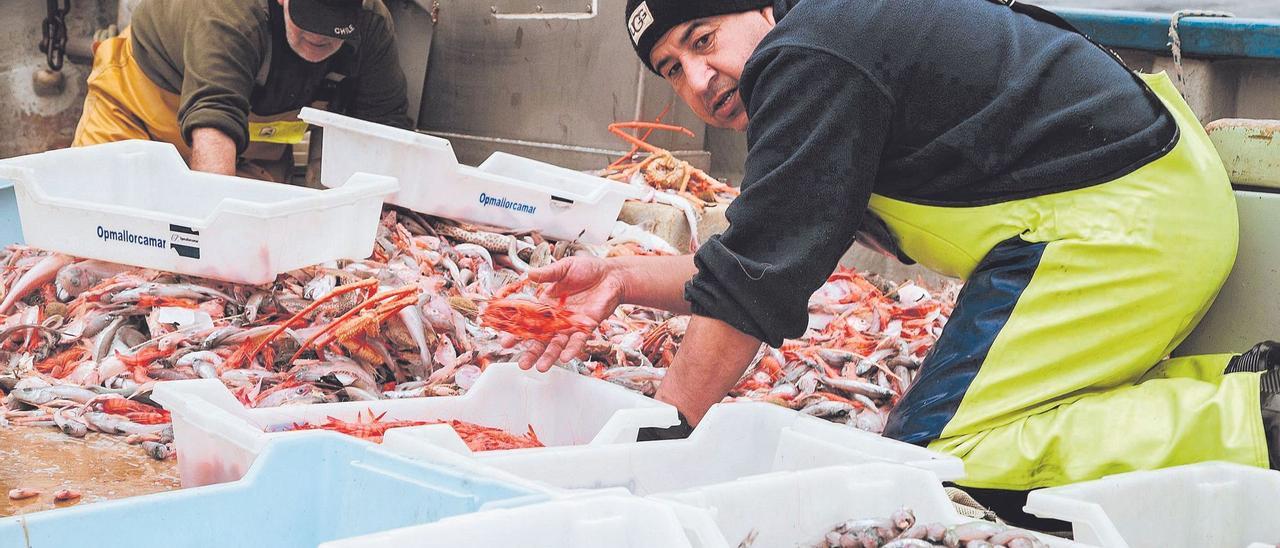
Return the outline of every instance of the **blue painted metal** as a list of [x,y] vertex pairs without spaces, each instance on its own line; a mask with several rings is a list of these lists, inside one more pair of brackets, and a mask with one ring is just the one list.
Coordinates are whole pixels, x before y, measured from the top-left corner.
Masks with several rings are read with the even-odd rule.
[[[1202,17],[1185,17],[1179,21],[1179,32],[1184,57],[1238,57],[1262,59],[1280,59],[1280,20]],[[1049,8],[1099,43],[1117,49],[1131,49],[1164,52],[1170,52],[1169,30],[1172,14],[1110,10],[1065,8]]]
[[0,248],[11,244],[24,242],[21,228],[19,215],[13,183],[9,181],[0,181]]

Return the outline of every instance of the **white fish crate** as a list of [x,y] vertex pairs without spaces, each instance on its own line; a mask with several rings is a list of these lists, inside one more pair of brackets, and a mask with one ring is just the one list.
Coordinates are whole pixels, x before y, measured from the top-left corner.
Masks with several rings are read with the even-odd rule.
[[353,172],[341,189],[320,190],[191,171],[171,144],[134,140],[39,153],[0,161],[0,179],[14,182],[26,244],[71,255],[238,283],[253,284],[271,283],[280,273],[331,260],[365,258],[372,252],[383,199],[399,188],[394,178]]
[[514,508],[484,509],[477,513],[449,518],[430,524],[399,529],[325,543],[319,548],[448,548],[464,546],[518,546],[528,548],[594,548],[602,546],[621,548],[729,548],[705,511],[692,508],[677,510],[678,506],[626,495],[605,493],[572,497]]
[[563,489],[592,489],[622,487],[639,496],[718,483],[769,472],[808,469],[832,465],[884,462],[903,464],[931,471],[946,481],[963,477],[963,463],[958,458],[830,422],[767,403],[737,402],[714,405],[688,439],[622,444],[540,448],[517,451],[471,453],[457,443],[445,444],[422,429],[404,429],[389,431],[384,441],[386,448],[411,457],[419,456],[440,462],[448,459],[439,453],[450,449],[479,464]]
[[323,542],[426,523],[480,510],[487,504],[501,500],[509,506],[542,502],[552,497],[545,492],[437,464],[406,459],[365,443],[332,432],[305,432],[292,438],[273,441],[243,479],[228,483],[87,504],[0,519],[0,547],[86,547],[105,548],[166,547],[209,548],[240,547],[312,548]]
[[[838,524],[855,519],[886,518],[904,506],[913,510],[917,523],[940,523],[950,526],[975,521],[959,515],[948,498],[937,476],[925,470],[896,464],[864,464],[851,466],[824,467],[807,470],[770,473],[718,484],[655,495],[653,499],[673,502],[708,511],[726,540],[734,547],[754,533],[752,548],[790,548],[813,545]],[[1070,541],[1045,535],[1035,535],[1051,547],[1083,546]]]
[[1242,548],[1258,543],[1271,547],[1280,543],[1280,515],[1275,508],[1280,496],[1280,472],[1221,462],[1208,462],[1156,470],[1119,474],[1092,481],[1034,491],[1029,495],[1025,510],[1037,516],[1071,522],[1076,540],[1107,548],[1186,547]]
[[362,171],[392,176],[399,179],[402,188],[388,202],[423,213],[463,221],[513,229],[537,230],[550,238],[600,244],[608,239],[626,199],[640,197],[641,191],[629,185],[522,157],[499,152],[493,154],[477,168],[459,163],[449,140],[304,107],[299,118],[323,128],[322,184],[332,187],[341,186],[353,172]]
[[[546,373],[520,370],[515,364],[491,364],[466,394],[460,396],[430,397],[247,409],[219,381],[208,379],[158,383],[152,398],[171,412],[180,474],[184,487],[237,480],[242,476],[269,440],[298,433],[283,430],[295,424],[323,424],[330,417],[349,422],[386,413],[380,420],[460,420],[523,435],[531,428],[545,446],[588,445],[634,442],[639,428],[652,426],[665,427],[679,423],[675,408],[608,382],[556,368]],[[414,430],[418,439],[431,439],[433,443],[463,452],[471,451],[447,423],[394,429],[387,431]],[[511,449],[490,453],[519,453],[541,449]],[[448,452],[443,458],[460,462]]]

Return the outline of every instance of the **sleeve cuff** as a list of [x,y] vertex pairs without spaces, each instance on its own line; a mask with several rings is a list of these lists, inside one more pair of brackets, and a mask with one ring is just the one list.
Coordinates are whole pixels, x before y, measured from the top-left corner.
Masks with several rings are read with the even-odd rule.
[[182,121],[182,137],[189,147],[192,143],[192,134],[196,128],[210,127],[220,131],[231,138],[236,145],[237,155],[242,154],[248,146],[247,122],[232,114],[214,109],[205,108],[189,112]]
[[735,313],[736,305],[727,303],[728,296],[712,287],[707,282],[699,280],[701,272],[685,285],[685,298],[690,304],[691,312],[695,315],[712,318],[726,323],[743,333],[756,338],[776,348],[782,344],[784,337],[780,336],[770,336],[764,328],[756,323],[750,316],[744,313]]

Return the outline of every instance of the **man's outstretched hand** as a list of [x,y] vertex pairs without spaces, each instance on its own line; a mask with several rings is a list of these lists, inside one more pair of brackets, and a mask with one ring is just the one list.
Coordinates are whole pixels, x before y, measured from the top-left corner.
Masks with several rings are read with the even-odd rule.
[[[592,331],[620,305],[625,295],[625,280],[620,270],[604,259],[583,257],[570,257],[545,267],[529,270],[528,278],[534,282],[551,284],[548,295],[553,298],[565,297],[564,305],[567,310],[593,322],[590,331],[578,332],[571,335],[557,335],[545,344],[538,341],[527,341],[527,346],[518,359],[519,366],[526,370],[534,367],[541,372],[547,372],[555,363],[567,361],[580,355]],[[504,347],[509,348],[523,342],[512,335],[504,335],[502,341]]]

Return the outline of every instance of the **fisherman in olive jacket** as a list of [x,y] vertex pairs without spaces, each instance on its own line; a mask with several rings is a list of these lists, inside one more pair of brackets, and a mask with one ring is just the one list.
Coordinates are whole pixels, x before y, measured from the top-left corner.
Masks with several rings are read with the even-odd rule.
[[144,0],[135,11],[130,26],[121,35],[98,44],[83,113],[75,133],[73,147],[130,139],[145,139],[172,143],[193,170],[224,174],[235,174],[276,181],[287,181],[292,167],[291,145],[301,142],[308,126],[296,117],[302,106],[315,106],[396,127],[409,127],[405,80],[398,61],[390,15],[380,0]]

